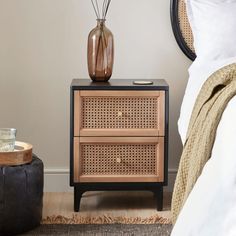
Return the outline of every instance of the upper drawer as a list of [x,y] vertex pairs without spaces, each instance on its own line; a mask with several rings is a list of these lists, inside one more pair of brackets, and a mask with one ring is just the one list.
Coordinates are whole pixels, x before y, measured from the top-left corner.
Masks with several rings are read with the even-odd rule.
[[74,136],[164,136],[165,92],[163,91],[109,91],[74,91]]

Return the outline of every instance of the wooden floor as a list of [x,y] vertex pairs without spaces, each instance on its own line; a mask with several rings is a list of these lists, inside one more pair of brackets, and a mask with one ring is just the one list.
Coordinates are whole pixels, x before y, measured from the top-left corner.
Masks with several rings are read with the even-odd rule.
[[[119,216],[130,217],[149,217],[157,214],[165,218],[170,218],[170,208],[171,194],[167,193],[164,194],[164,208],[162,212],[156,210],[156,206],[155,199],[152,192],[86,192],[83,196],[81,203],[81,208],[79,213],[76,213],[80,216],[91,217],[95,217],[103,215],[107,215],[115,217]],[[73,193],[67,192],[65,193],[44,193],[44,198],[43,217],[44,219],[49,216],[55,216],[60,215],[66,217],[72,217],[75,213],[73,210]]]

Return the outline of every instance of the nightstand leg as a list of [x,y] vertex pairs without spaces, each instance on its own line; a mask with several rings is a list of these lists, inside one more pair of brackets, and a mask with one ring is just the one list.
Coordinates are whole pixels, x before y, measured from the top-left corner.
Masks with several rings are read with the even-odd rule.
[[158,211],[162,211],[163,209],[163,188],[162,186],[160,187],[159,188],[155,193],[155,195],[157,203],[157,209]]
[[75,186],[74,189],[74,210],[75,212],[79,212],[80,208],[80,202],[82,197],[83,191],[80,191],[78,187]]

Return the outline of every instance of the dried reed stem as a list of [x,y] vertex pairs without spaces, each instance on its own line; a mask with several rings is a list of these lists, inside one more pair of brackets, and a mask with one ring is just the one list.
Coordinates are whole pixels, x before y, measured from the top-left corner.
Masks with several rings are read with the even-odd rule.
[[98,20],[99,19],[105,20],[106,18],[107,13],[111,2],[111,0],[103,0],[103,2],[101,8],[101,12],[100,9],[99,5],[98,0],[91,0],[92,6],[93,4],[94,11]]

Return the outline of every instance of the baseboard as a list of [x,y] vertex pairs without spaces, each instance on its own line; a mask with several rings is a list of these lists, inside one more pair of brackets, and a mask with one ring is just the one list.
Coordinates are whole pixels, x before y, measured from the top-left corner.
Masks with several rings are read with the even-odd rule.
[[[64,192],[73,191],[73,188],[69,186],[69,169],[65,169],[67,168],[63,169],[45,169],[44,172],[44,191],[47,192]],[[167,185],[164,189],[164,191],[168,192],[172,192],[174,183],[176,177],[177,169],[169,169],[168,174],[168,187]]]
[[65,169],[67,168],[63,169],[44,169],[44,192],[65,192],[72,191],[73,189],[69,184],[69,169]]

